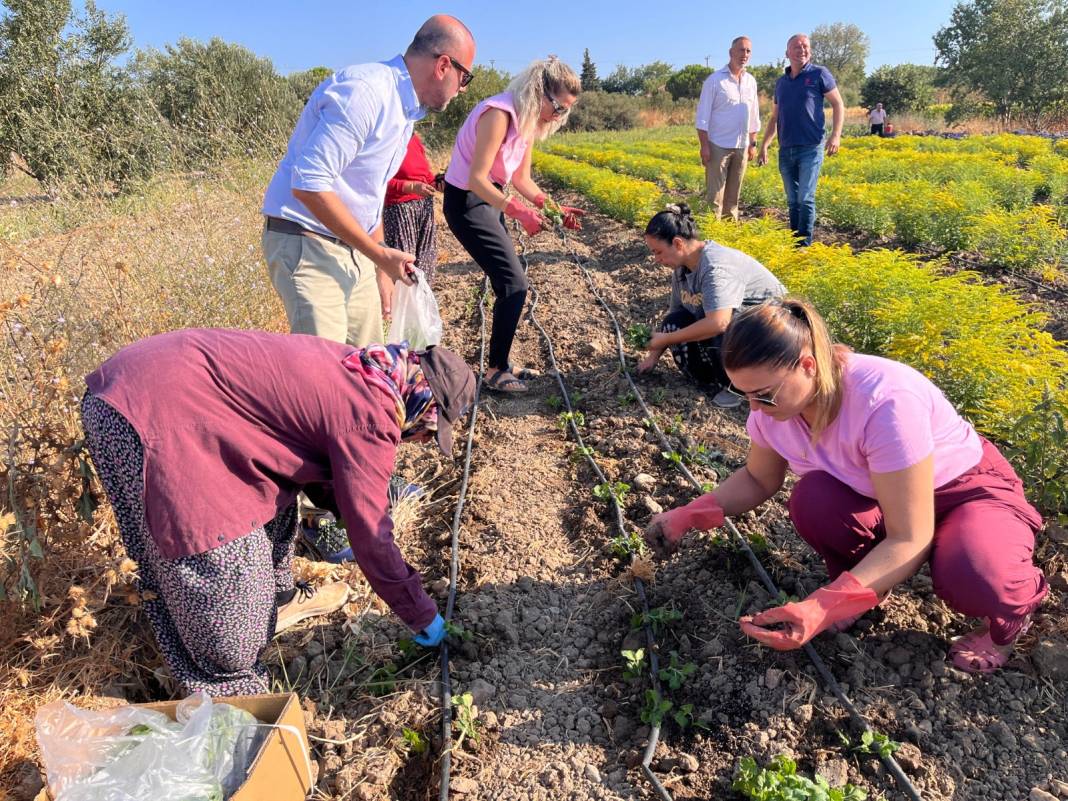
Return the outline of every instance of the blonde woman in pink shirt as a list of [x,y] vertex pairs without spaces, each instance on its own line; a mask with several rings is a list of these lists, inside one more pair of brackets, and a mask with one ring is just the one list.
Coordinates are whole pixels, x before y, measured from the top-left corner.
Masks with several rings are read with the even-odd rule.
[[[549,136],[564,124],[581,91],[581,81],[571,68],[553,56],[532,63],[509,84],[506,92],[487,98],[476,106],[458,132],[445,178],[443,210],[449,228],[490,280],[495,296],[486,386],[493,391],[512,393],[527,391],[525,380],[534,377],[533,371],[512,366],[508,359],[529,286],[505,223],[505,215],[517,220],[531,237],[550,225],[542,213],[547,197],[531,177],[531,155],[534,142]],[[580,208],[561,207],[566,228],[579,228]],[[533,204],[533,209],[516,197],[508,197],[503,190],[509,183],[516,194]]]
[[723,364],[734,388],[751,405],[747,426],[752,441],[745,466],[697,501],[654,517],[645,533],[653,544],[671,549],[689,529],[707,530],[762,504],[782,488],[788,469],[800,476],[789,499],[789,514],[800,536],[822,556],[831,582],[802,600],[740,619],[743,632],[778,651],[798,648],[825,629],[843,630],[928,562],[936,594],[959,613],[982,620],[981,626],[954,641],[949,652],[954,665],[968,672],[990,672],[1003,666],[1049,588],[1042,573],[1032,562],[1035,532],[1042,526],[1041,516],[1026,500],[1020,480],[998,450],[961,417],[934,384],[911,367],[888,359],[859,354],[831,341],[824,322],[808,302],[790,299],[757,305],[735,316],[724,335]]

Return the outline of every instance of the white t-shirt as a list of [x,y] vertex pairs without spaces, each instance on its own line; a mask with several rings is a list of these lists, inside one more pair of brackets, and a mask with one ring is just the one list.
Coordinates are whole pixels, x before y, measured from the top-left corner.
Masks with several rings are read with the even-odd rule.
[[875,125],[884,124],[886,117],[886,111],[883,109],[873,109],[868,116],[871,124]]

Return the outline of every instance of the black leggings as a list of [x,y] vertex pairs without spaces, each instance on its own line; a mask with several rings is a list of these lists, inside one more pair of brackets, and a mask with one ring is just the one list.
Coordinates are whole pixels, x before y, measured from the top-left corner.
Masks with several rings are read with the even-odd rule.
[[504,216],[473,192],[458,188],[446,182],[443,203],[444,216],[452,233],[489,278],[495,297],[488,364],[490,368],[503,369],[509,365],[509,356],[529,286],[504,221]]
[[[723,334],[705,340],[688,342],[670,346],[670,350],[677,366],[681,373],[702,386],[721,388],[728,384],[729,380],[722,366],[720,351]],[[676,331],[695,323],[699,318],[684,308],[680,307],[666,315],[661,324],[660,330],[664,332]]]

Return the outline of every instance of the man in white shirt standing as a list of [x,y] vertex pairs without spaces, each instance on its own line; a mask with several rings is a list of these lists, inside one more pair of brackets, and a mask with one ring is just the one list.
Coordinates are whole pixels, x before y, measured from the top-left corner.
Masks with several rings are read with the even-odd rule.
[[755,78],[745,68],[753,51],[749,37],[741,36],[734,39],[729,50],[729,63],[709,76],[703,85],[696,113],[696,125],[702,162],[706,169],[707,196],[718,220],[726,211],[734,220],[738,219],[738,201],[747,163],[756,156],[756,136],[760,128],[758,90]]
[[869,112],[870,131],[870,135],[876,135],[880,137],[884,137],[884,126],[887,116],[882,103],[877,103],[875,107]]
[[283,302],[292,332],[311,334],[361,347],[382,340],[383,311],[388,315],[394,281],[411,282],[406,273],[416,256],[386,246],[382,233],[382,210],[387,184],[402,162],[416,121],[430,111],[441,111],[469,84],[476,46],[472,35],[465,25],[453,16],[437,15],[424,22],[405,53],[385,62],[350,66],[331,75],[315,89],[298,120],[285,155],[267,189],[262,210],[266,218],[262,244],[272,282]]

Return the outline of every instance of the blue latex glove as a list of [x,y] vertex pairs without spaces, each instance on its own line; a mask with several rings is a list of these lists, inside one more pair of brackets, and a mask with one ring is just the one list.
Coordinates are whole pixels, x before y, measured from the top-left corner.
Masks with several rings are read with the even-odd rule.
[[446,636],[445,622],[441,615],[437,614],[432,622],[419,634],[412,639],[420,645],[429,648],[438,646]]

